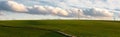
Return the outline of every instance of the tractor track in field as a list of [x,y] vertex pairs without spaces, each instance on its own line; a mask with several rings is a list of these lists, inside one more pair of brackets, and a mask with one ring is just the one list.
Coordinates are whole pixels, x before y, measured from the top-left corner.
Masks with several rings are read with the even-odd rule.
[[53,30],[40,28],[30,27],[25,27],[27,26],[23,27],[11,26],[1,25],[0,23],[0,27],[4,27],[15,28],[20,28],[29,29],[42,30],[49,31],[57,33],[66,37],[77,37],[72,35],[59,31],[60,30]]

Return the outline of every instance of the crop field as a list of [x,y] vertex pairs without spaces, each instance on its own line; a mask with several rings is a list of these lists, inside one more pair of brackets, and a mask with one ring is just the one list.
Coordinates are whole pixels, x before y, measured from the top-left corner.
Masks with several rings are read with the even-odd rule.
[[73,36],[80,37],[120,37],[120,22],[118,21],[111,21],[97,20],[9,20],[5,21],[0,21],[0,37],[68,37],[64,35],[57,32],[55,31],[60,31]]

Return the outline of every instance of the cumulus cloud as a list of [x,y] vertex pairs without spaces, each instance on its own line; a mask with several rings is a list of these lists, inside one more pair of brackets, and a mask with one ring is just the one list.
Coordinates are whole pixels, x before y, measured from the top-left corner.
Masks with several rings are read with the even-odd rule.
[[34,14],[47,14],[47,11],[44,6],[38,6],[36,5],[30,8],[28,8],[29,12],[29,13]]
[[84,15],[87,15],[97,17],[112,17],[113,15],[114,14],[109,11],[105,9],[95,8],[91,8],[89,9],[85,9],[84,11]]
[[47,6],[48,7],[37,5],[32,6],[34,7],[28,8],[29,12],[27,13],[33,14],[37,14],[48,15],[48,14],[61,16],[67,16],[68,14],[69,13],[65,10],[60,8]]
[[27,10],[27,8],[22,4],[16,3],[18,2],[10,1],[0,1],[0,9],[2,9],[12,11],[22,12],[26,12]]
[[54,7],[50,9],[49,7],[51,6],[49,6],[47,7],[39,5],[35,5],[31,7],[26,7],[25,5],[18,3],[14,1],[1,1],[0,4],[1,5],[0,9],[2,10],[6,10],[20,12],[26,12],[32,14],[53,14],[63,16],[67,16],[68,15],[67,11],[64,10],[60,8]]
[[14,12],[25,12],[31,14],[45,15],[53,15],[65,17],[78,17],[76,16],[83,17],[89,17],[87,16],[94,17],[112,17],[113,15],[114,14],[109,11],[105,9],[95,8],[89,8],[85,9],[81,8],[74,8],[66,9],[58,7],[48,6],[37,5],[29,6],[23,5],[25,4],[18,3],[14,1],[0,1],[0,10],[14,11],[12,12],[16,11]]
[[58,15],[56,14],[61,15],[67,16],[68,14],[69,13],[65,10],[60,8],[55,7],[57,8],[55,8],[52,10],[53,14],[54,14]]

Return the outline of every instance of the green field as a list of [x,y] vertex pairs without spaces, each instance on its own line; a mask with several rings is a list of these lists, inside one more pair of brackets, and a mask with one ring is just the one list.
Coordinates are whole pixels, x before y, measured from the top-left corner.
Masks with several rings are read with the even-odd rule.
[[60,31],[66,33],[70,35],[73,35],[79,37],[120,37],[120,22],[118,21],[104,21],[100,20],[102,21],[98,20],[10,20],[12,21],[8,20],[10,21],[0,21],[0,37],[65,37],[65,36],[60,34],[56,32],[53,31]]

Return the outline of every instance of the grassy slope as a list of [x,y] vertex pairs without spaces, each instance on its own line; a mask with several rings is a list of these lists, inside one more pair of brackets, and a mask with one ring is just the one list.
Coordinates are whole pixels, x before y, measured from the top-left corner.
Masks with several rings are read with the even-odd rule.
[[[49,31],[41,30],[31,29],[21,28],[17,28],[5,27],[0,27],[0,37],[50,37],[48,36],[58,37],[65,37],[61,35],[60,34]],[[46,35],[47,35],[47,36],[46,36]]]
[[[1,25],[14,26],[31,27],[42,28],[46,29],[55,30],[59,30],[66,33],[80,37],[120,37],[120,22],[108,21],[98,21],[84,20],[78,20],[80,21],[74,20],[33,20],[35,21],[31,20],[32,21],[28,20],[30,21],[26,20],[27,21],[23,20],[25,21],[0,21],[0,23]],[[42,31],[41,32],[39,31],[25,29],[21,30],[22,29],[17,29],[11,28],[13,29],[9,28],[2,28],[0,26],[0,29],[3,29],[1,30],[0,31],[0,36],[3,35],[8,35],[8,33],[12,35],[14,35],[14,33],[17,35],[15,36],[19,36],[17,32],[15,32],[13,31],[18,31],[19,32],[20,31],[24,31],[20,33],[21,35],[25,34],[23,35],[29,36],[27,35],[34,36],[40,34],[38,35],[43,34],[45,33],[41,33]],[[11,31],[9,32],[3,32],[5,31]],[[31,35],[33,33],[36,35]],[[51,34],[50,36],[48,37],[52,36]],[[31,32],[30,34],[28,33]],[[52,34],[54,33],[50,33]],[[7,30],[4,30],[5,29]],[[5,33],[7,34],[4,34]],[[57,37],[57,34],[56,35]]]

